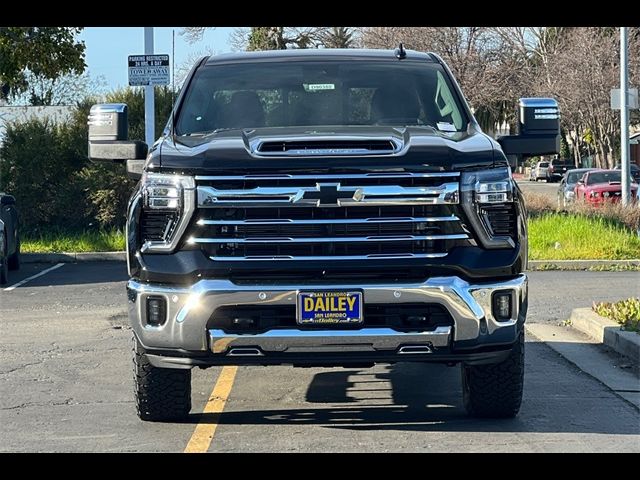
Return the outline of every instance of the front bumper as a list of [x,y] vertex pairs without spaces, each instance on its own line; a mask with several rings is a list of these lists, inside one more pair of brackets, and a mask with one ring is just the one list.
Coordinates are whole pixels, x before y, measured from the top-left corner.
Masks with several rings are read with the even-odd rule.
[[[143,346],[156,357],[205,358],[209,364],[214,364],[217,357],[222,365],[232,360],[236,363],[256,363],[244,361],[249,358],[263,357],[263,363],[270,363],[267,357],[282,358],[289,356],[303,359],[311,355],[365,356],[369,359],[394,357],[398,360],[413,357],[428,358],[437,354],[456,355],[510,345],[515,341],[526,315],[527,303],[527,277],[522,274],[507,280],[471,284],[457,277],[434,277],[420,283],[345,285],[308,284],[300,285],[265,284],[241,285],[222,279],[203,279],[188,287],[165,286],[156,284],[143,284],[131,279],[127,285],[130,321],[135,334]],[[346,290],[355,288],[362,291],[365,303],[378,304],[438,304],[447,309],[453,320],[453,326],[439,326],[429,331],[403,331],[382,327],[367,327],[356,330],[279,328],[260,333],[228,333],[218,328],[209,328],[211,318],[219,307],[250,306],[296,305],[298,290]],[[149,296],[164,297],[167,305],[166,321],[161,327],[147,324],[147,300]],[[500,321],[495,319],[492,312],[492,296],[496,292],[512,291],[511,319]]]

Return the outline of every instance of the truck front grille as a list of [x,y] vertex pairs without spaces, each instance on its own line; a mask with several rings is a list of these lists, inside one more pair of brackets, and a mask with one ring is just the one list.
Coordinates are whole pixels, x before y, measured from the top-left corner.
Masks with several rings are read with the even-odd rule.
[[258,332],[280,328],[298,328],[307,330],[316,328],[327,329],[356,329],[364,327],[391,327],[400,331],[432,330],[439,326],[453,326],[453,320],[450,313],[442,305],[422,303],[387,305],[365,303],[363,319],[363,323],[355,325],[297,325],[296,320],[296,309],[295,305],[232,306],[225,306],[217,308],[212,314],[207,325],[207,329],[214,328],[224,329],[227,333]]
[[515,239],[517,232],[517,216],[514,204],[510,203],[511,204],[487,205],[483,205],[481,208],[481,214],[485,223],[490,230],[493,236],[507,236]]
[[176,212],[165,212],[161,211],[157,212],[153,211],[145,211],[142,213],[141,224],[141,232],[142,238],[146,241],[165,241],[169,236],[171,232],[175,227],[177,216]]
[[356,175],[256,175],[241,177],[198,177],[198,209],[186,241],[187,245],[199,245],[214,260],[235,261],[335,259],[339,260],[399,258],[436,258],[445,256],[452,247],[472,241],[458,210],[458,178],[456,173],[422,174],[391,173]]

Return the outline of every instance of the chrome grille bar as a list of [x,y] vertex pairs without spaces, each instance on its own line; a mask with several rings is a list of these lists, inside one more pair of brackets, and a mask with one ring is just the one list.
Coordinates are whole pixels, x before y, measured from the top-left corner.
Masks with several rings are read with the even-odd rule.
[[208,208],[221,206],[248,207],[299,206],[383,206],[406,205],[447,204],[459,204],[459,187],[457,182],[448,182],[436,187],[405,187],[394,185],[355,186],[343,187],[336,185],[336,192],[340,193],[341,197],[336,199],[334,204],[321,204],[321,200],[316,198],[305,198],[305,194],[319,194],[325,185],[319,183],[314,187],[258,187],[250,189],[218,189],[207,186],[197,186],[198,206],[202,208]]
[[186,241],[190,244],[201,244],[205,243],[218,244],[255,244],[286,243],[341,243],[364,242],[391,242],[414,241],[445,240],[460,240],[469,238],[467,234],[446,234],[442,235],[400,235],[398,236],[386,235],[359,237],[350,236],[338,237],[257,237],[238,238],[236,237],[220,238],[207,238],[191,237]]
[[417,254],[409,253],[387,254],[351,255],[312,256],[304,255],[297,256],[293,255],[266,255],[244,256],[210,256],[210,260],[219,261],[266,261],[281,260],[285,261],[289,260],[298,261],[326,261],[327,259],[339,261],[380,259],[382,260],[407,259],[418,259],[441,258],[446,256],[447,252],[441,252],[437,253],[427,253]]
[[219,176],[195,176],[196,181],[234,181],[241,180],[248,181],[271,180],[334,180],[338,181],[344,179],[360,179],[364,178],[369,179],[387,179],[410,178],[434,178],[447,177],[451,178],[460,176],[460,172],[427,172],[423,173],[401,172],[383,173],[347,174],[320,174],[316,175],[300,174],[263,174]]
[[218,225],[277,225],[281,224],[288,225],[305,224],[309,225],[328,224],[368,224],[391,223],[425,223],[448,222],[460,221],[458,217],[453,216],[429,217],[390,217],[368,218],[360,218],[348,219],[344,218],[328,219],[272,219],[238,220],[217,220],[201,219],[197,221],[197,225],[205,226]]

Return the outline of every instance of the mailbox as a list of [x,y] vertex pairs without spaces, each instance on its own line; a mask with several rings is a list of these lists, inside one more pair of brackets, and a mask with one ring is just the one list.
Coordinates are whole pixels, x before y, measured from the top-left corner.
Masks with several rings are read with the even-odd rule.
[[89,141],[123,141],[128,139],[128,133],[127,104],[113,103],[111,104],[98,104],[92,106],[88,117],[89,133]]

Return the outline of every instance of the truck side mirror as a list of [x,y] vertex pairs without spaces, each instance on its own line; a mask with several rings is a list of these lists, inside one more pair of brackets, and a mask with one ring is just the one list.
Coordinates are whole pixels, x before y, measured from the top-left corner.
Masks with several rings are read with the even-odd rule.
[[89,133],[88,137],[88,156],[91,160],[122,163],[126,163],[128,176],[134,179],[140,179],[143,165],[148,152],[148,145],[141,141],[128,141],[128,131],[127,104],[113,103],[111,104],[98,104],[92,106],[88,118]]
[[518,133],[514,135],[502,136],[497,139],[506,155],[517,155],[523,157],[542,155],[556,154],[560,152],[560,117],[558,104],[556,100],[551,98],[520,98],[518,107]]
[[11,195],[4,195],[0,196],[0,205],[5,206],[15,205],[16,203],[15,197]]

